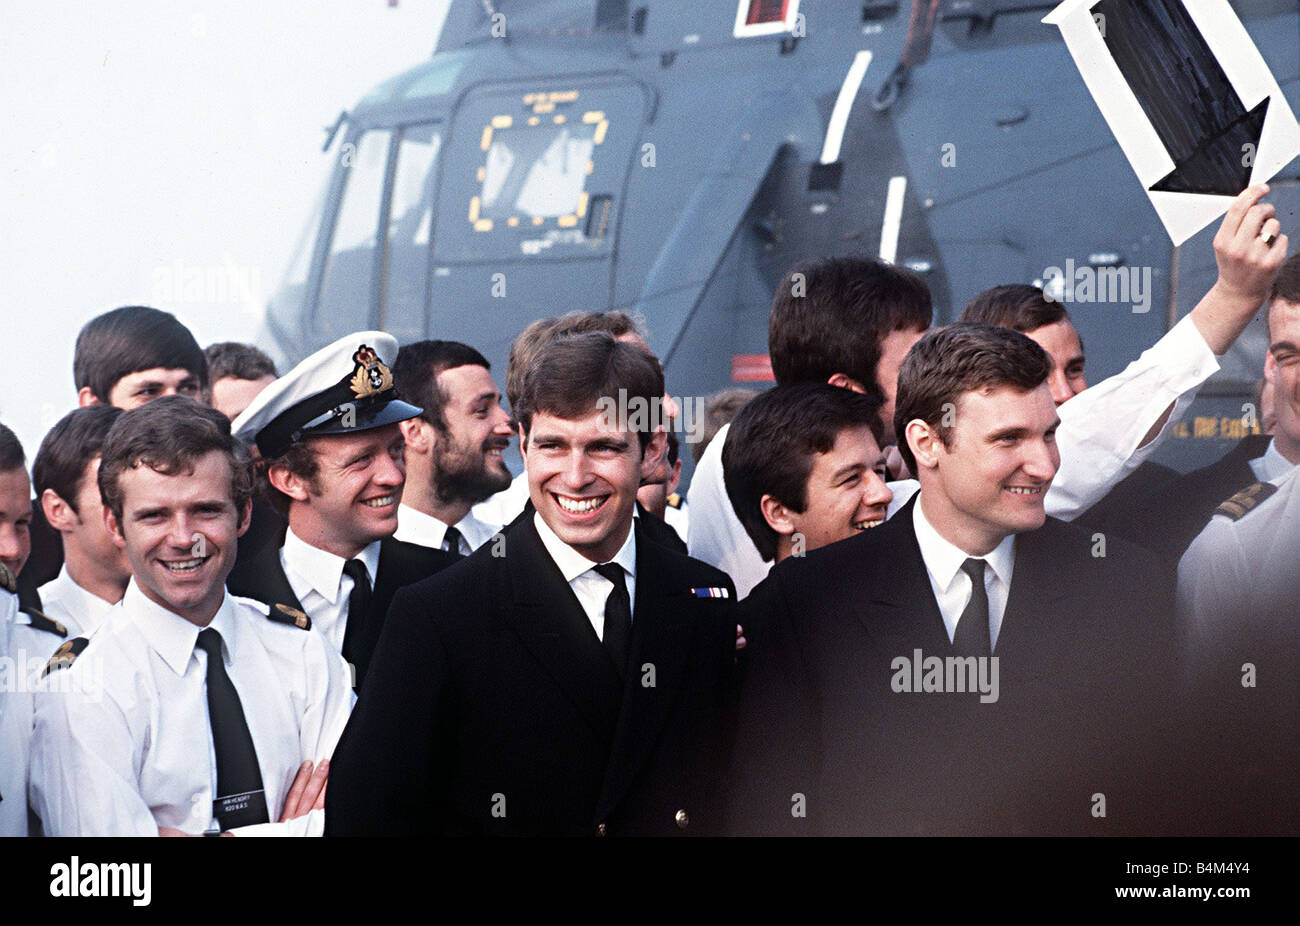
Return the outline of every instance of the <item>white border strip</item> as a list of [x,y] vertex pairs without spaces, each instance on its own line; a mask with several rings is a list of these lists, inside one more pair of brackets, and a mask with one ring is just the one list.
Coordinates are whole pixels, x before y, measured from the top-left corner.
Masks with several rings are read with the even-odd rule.
[[882,261],[893,264],[896,258],[904,200],[907,184],[907,176],[894,176],[889,181],[883,219],[879,256]]
[[836,100],[829,122],[820,161],[823,165],[838,161],[844,132],[853,104],[872,58],[872,51],[862,50],[857,52],[844,80]]
[[750,25],[746,24],[750,0],[738,0],[736,16],[732,34],[736,38],[778,34],[792,31],[797,17],[800,0],[789,0],[784,21],[761,23]]

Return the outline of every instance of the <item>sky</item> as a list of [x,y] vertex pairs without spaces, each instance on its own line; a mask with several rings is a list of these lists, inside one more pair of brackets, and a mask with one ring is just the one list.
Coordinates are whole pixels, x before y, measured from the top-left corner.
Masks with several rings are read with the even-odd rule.
[[76,333],[89,318],[123,304],[147,304],[172,312],[193,331],[201,347],[218,340],[253,340],[269,297],[279,284],[328,174],[323,130],[375,85],[431,55],[448,0],[302,0],[102,0],[63,3],[46,0],[5,0],[0,20],[0,220],[9,223],[0,252],[0,316],[7,356],[0,380],[0,420],[17,432],[31,461],[46,430],[76,404],[71,362]]

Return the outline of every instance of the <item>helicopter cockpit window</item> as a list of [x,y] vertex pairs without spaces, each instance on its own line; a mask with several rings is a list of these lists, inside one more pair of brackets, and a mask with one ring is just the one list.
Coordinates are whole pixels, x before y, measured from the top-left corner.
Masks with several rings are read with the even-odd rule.
[[378,129],[365,132],[351,149],[346,143],[339,154],[348,170],[327,261],[324,269],[317,314],[327,327],[332,327],[334,320],[347,316],[354,321],[353,327],[366,320],[357,314],[370,305],[381,203],[388,160],[389,145],[394,131],[390,129]]
[[403,126],[398,144],[392,187],[384,265],[383,292],[379,322],[399,338],[421,336],[423,322],[424,289],[428,266],[437,159],[441,144],[441,134],[434,124]]
[[795,23],[798,12],[799,0],[739,0],[733,32],[736,38],[753,36],[778,34],[791,31]]
[[479,192],[470,201],[468,220],[475,231],[490,231],[498,225],[573,228],[585,217],[589,196],[585,186],[593,168],[594,151],[604,140],[609,124],[602,111],[586,111],[571,119],[567,114],[534,115],[517,120],[509,115],[496,115],[484,129],[480,146],[484,153],[482,165],[478,168]]

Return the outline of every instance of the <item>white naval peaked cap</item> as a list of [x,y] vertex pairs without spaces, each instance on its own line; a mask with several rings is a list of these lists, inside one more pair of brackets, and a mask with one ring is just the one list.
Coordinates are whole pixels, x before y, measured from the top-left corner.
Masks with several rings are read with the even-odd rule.
[[243,442],[255,443],[264,458],[280,457],[294,443],[306,437],[363,431],[419,416],[423,409],[400,400],[394,386],[392,374],[387,362],[395,360],[398,349],[396,338],[385,332],[372,330],[349,334],[310,355],[282,377],[266,387],[232,423],[232,433]]

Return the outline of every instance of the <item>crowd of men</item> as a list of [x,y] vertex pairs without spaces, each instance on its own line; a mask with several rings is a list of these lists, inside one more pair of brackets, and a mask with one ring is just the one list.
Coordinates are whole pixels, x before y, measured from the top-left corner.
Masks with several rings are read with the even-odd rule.
[[[1192,311],[1121,373],[1089,386],[1082,342],[1065,308],[1031,285],[998,285],[971,301],[956,324],[933,329],[930,291],[915,273],[871,258],[818,258],[793,267],[774,292],[768,337],[776,387],[717,395],[685,504],[675,406],[639,321],[619,311],[573,313],[532,322],[513,342],[502,392],[486,358],[471,345],[359,331],[318,350],[282,376],[256,347],[224,342],[204,350],[170,313],[135,305],[96,316],[78,334],[73,368],[79,404],[46,433],[30,463],[14,433],[0,424],[0,835],[462,835],[1295,833],[1300,827],[1296,594],[1300,581],[1300,266],[1260,186],[1235,199],[1213,241],[1220,276]],[[1212,466],[1182,476],[1150,459],[1261,306],[1269,323],[1256,433]],[[514,439],[525,466],[513,477],[502,455]]]

